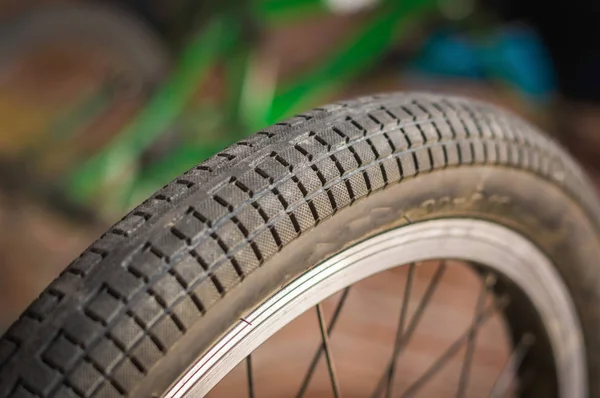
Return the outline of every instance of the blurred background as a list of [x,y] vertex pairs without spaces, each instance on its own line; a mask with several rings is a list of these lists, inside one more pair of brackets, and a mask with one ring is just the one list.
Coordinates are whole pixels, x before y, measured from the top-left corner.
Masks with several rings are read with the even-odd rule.
[[249,134],[303,110],[338,99],[386,91],[423,90],[461,94],[494,102],[519,114],[557,137],[595,176],[600,143],[596,128],[600,119],[600,43],[597,39],[600,2],[581,0],[551,2],[536,0],[131,0],[100,1],[0,0],[0,333],[65,266],[111,224],[161,186],[219,150]]

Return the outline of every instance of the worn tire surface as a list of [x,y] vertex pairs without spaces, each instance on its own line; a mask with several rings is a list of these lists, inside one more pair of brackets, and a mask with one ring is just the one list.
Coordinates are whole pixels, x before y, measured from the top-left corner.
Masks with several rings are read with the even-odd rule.
[[[600,310],[585,304],[600,298],[598,266],[600,210],[593,190],[576,164],[554,142],[524,122],[483,103],[426,94],[389,94],[338,103],[304,113],[257,133],[218,154],[177,178],[119,221],[66,268],[0,339],[0,397],[81,397],[158,396],[246,311],[321,259],[359,239],[405,221],[389,210],[380,222],[376,215],[362,231],[332,243],[325,252],[293,267],[285,264],[292,252],[320,253],[313,243],[329,239],[325,232],[353,215],[352,210],[364,212],[386,199],[414,221],[452,215],[487,218],[519,230],[544,249],[557,265],[577,305],[587,347],[600,349]],[[592,396],[599,396],[600,366],[590,353],[589,364]],[[451,200],[460,191],[481,195],[476,201]],[[501,206],[503,197],[516,202],[515,207]],[[489,185],[482,188],[481,175],[489,176]]]

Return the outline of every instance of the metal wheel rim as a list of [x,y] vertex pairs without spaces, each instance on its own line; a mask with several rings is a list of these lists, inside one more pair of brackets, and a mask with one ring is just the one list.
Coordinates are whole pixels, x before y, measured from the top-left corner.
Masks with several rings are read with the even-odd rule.
[[405,264],[439,258],[456,259],[483,264],[493,270],[506,276],[526,294],[538,312],[548,335],[554,356],[560,397],[578,398],[587,396],[587,370],[582,332],[572,300],[564,283],[549,259],[535,246],[524,237],[509,229],[486,221],[456,218],[429,221],[409,225],[383,233],[360,243],[332,257],[305,273],[261,304],[234,327],[189,369],[165,394],[166,398],[203,397],[240,362],[277,331],[307,310],[315,306],[329,296],[376,273]]

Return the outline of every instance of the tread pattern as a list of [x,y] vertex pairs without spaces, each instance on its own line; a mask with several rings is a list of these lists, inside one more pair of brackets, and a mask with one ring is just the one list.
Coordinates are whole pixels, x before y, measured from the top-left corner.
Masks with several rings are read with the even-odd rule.
[[318,108],[272,126],[232,146],[177,178],[126,216],[76,259],[38,298],[0,340],[0,397],[125,397],[183,334],[232,289],[285,245],[335,213],[377,191],[408,178],[443,168],[486,164],[523,169],[559,184],[590,211],[594,198],[582,173],[555,143],[525,123],[482,103],[424,94],[393,94],[358,99]]

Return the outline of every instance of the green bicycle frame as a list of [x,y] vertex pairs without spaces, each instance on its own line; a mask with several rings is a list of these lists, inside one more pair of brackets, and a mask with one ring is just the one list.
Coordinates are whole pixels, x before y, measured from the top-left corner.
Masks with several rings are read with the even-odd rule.
[[[144,170],[137,170],[137,158],[179,118],[209,70],[221,60],[226,58],[229,86],[228,120],[234,128],[245,133],[257,130],[321,101],[377,62],[396,41],[409,20],[432,7],[434,0],[403,0],[383,2],[364,25],[335,53],[303,76],[276,88],[274,81],[265,83],[264,76],[257,76],[257,55],[239,29],[234,15],[223,14],[214,16],[205,27],[194,36],[182,53],[176,68],[154,95],[145,107],[117,137],[99,153],[71,175],[68,184],[68,193],[76,200],[86,202],[95,195],[100,186],[115,186],[119,187],[118,203],[115,207],[129,206],[141,197],[150,194],[162,184],[221,149],[243,137],[239,134],[226,134],[221,142],[212,145],[182,146]],[[253,8],[254,18],[265,23],[276,23],[294,16],[327,10],[321,0],[264,0]]]

